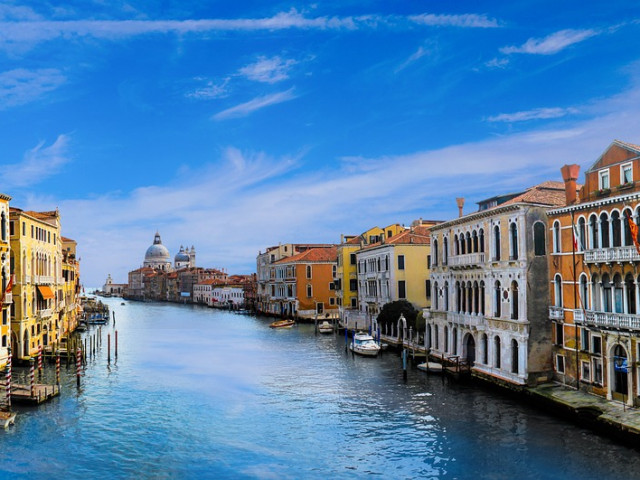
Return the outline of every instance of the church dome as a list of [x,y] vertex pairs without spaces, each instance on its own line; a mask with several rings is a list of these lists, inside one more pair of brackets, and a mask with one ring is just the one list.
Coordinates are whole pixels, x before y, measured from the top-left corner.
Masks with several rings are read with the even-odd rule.
[[154,264],[170,262],[170,254],[167,248],[163,245],[161,241],[160,234],[156,233],[154,240],[154,244],[149,247],[146,252],[145,257],[145,263],[150,263]]
[[189,262],[190,260],[189,255],[185,252],[183,247],[181,246],[179,252],[175,255],[174,260],[175,263],[184,262]]

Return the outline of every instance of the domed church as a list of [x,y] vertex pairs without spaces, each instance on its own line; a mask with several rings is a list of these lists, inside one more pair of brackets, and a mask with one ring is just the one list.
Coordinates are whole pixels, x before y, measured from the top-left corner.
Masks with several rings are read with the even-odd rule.
[[172,269],[170,254],[167,248],[162,243],[159,232],[156,232],[153,244],[147,249],[143,265],[145,267],[150,267],[155,269],[159,269],[163,271],[171,271]]
[[193,245],[190,250],[187,246],[186,250],[181,244],[179,251],[174,258],[174,265],[176,270],[183,268],[195,267],[195,257],[196,253],[195,248]]

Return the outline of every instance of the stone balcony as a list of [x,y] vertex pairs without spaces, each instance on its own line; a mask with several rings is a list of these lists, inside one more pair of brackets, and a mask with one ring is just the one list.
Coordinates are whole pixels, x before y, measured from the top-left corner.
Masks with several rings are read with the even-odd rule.
[[605,263],[640,262],[640,255],[636,250],[635,246],[626,246],[622,247],[617,247],[593,249],[585,250],[584,255],[584,261],[587,263],[594,263],[592,264]]
[[464,326],[476,328],[484,323],[485,319],[484,315],[478,314],[473,314],[453,312],[447,312],[447,320],[453,323]]
[[454,269],[463,268],[480,268],[484,265],[485,261],[485,255],[484,251],[479,253],[475,253],[460,255],[454,255],[449,257],[447,261],[449,267]]
[[46,319],[52,316],[52,309],[42,309],[37,312],[37,317],[40,319]]
[[553,320],[560,320],[564,319],[564,308],[562,307],[550,306],[549,309],[549,318]]
[[33,277],[34,279],[34,283],[39,284],[53,284],[54,282],[54,278],[53,276],[37,275]]
[[582,310],[574,310],[574,321],[578,324],[601,327],[610,328],[630,330],[640,330],[640,315],[608,312],[599,312],[587,310],[583,312]]

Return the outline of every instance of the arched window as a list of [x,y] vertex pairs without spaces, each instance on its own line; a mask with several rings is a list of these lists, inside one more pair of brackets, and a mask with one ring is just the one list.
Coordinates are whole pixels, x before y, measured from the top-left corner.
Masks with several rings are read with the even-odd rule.
[[432,264],[433,266],[437,266],[438,264],[438,240],[434,238],[432,250],[433,252]]
[[452,351],[453,355],[457,355],[457,332],[457,328],[454,327],[452,333]]
[[449,351],[449,339],[448,335],[449,331],[447,326],[445,326],[444,329],[444,351],[448,353]]
[[600,240],[601,248],[609,248],[611,244],[609,236],[610,234],[609,223],[609,219],[607,213],[603,212],[600,216]]
[[578,245],[578,251],[583,251],[586,247],[586,223],[584,217],[580,217],[578,221],[578,237],[577,241]]
[[476,230],[474,230],[472,234],[473,248],[473,253],[477,253],[479,251],[478,240],[478,236]]
[[460,254],[463,255],[467,253],[466,248],[465,238],[464,233],[461,233],[459,237],[460,250]]
[[439,306],[439,302],[438,295],[439,294],[438,289],[438,281],[434,282],[433,291],[433,296],[432,296],[434,304],[434,310],[438,310]]
[[474,297],[473,313],[477,315],[479,312],[479,289],[478,282],[474,280],[473,287],[473,299]]
[[633,241],[631,233],[629,226],[628,219],[632,217],[632,213],[631,209],[625,209],[622,214],[621,220],[623,233],[622,235],[623,239],[623,246],[633,246]]
[[561,251],[561,245],[560,222],[556,220],[553,225],[553,252],[556,253],[560,253]]
[[467,253],[472,253],[472,242],[471,235],[468,231],[466,234],[466,247]]
[[613,280],[613,289],[614,301],[613,305],[615,313],[624,313],[624,300],[623,289],[622,278],[620,274],[615,274]]
[[558,274],[557,273],[554,279],[554,305],[557,307],[562,307],[563,305],[562,294],[562,279],[560,275]]
[[1,235],[2,241],[6,241],[7,226],[6,217],[4,211],[0,216],[0,223]]
[[437,324],[434,327],[434,333],[435,349],[438,350],[439,350],[439,328]]
[[501,317],[501,286],[499,281],[496,281],[494,285],[494,317],[498,318]]
[[460,254],[459,245],[459,241],[457,233],[454,237],[454,255],[458,255]]
[[619,212],[613,211],[611,217],[611,225],[613,241],[613,247],[618,247],[622,246],[622,229],[621,220]]
[[636,309],[635,286],[633,282],[633,278],[631,274],[627,274],[625,278],[625,289],[626,293],[625,304],[626,309],[625,313],[633,314],[637,313]]
[[515,222],[510,223],[510,260],[518,260],[518,243],[517,226]]
[[494,347],[495,351],[494,360],[494,366],[497,368],[501,368],[501,341],[499,336],[495,336],[494,339]]
[[485,252],[484,237],[484,231],[485,230],[481,229],[479,231],[479,250],[482,254],[483,253]]
[[448,248],[448,238],[445,236],[444,235],[443,242],[443,265],[447,265],[448,261],[448,255],[449,257]]
[[447,311],[449,310],[449,286],[448,281],[445,281],[444,286],[443,302],[444,310]]
[[603,302],[602,306],[604,312],[612,312],[612,287],[609,275],[605,273],[602,277],[602,302]]
[[483,333],[482,336],[483,359],[483,364],[488,365],[488,337],[486,333]]
[[595,311],[602,311],[602,301],[601,303],[602,298],[601,293],[602,295],[602,285],[599,278],[597,274],[592,275],[592,284],[591,301],[592,309]]
[[519,360],[518,343],[514,338],[511,343],[511,350],[512,356],[511,367],[511,372],[514,374],[518,374],[519,370]]
[[581,308],[588,309],[590,305],[589,301],[588,286],[587,276],[583,273],[580,277],[580,291],[579,289],[581,304]]
[[595,249],[599,248],[600,243],[599,238],[599,223],[595,214],[594,214],[589,217],[589,242],[590,248]]
[[480,281],[480,295],[479,293],[480,300],[480,312],[483,316],[486,314],[485,305],[485,285],[484,281]]
[[494,247],[493,256],[493,260],[498,261],[500,260],[500,229],[498,225],[495,225],[493,231],[494,234],[493,239]]
[[546,254],[545,237],[545,225],[541,222],[536,222],[533,226],[534,248],[534,254],[537,256],[542,256]]
[[459,281],[456,281],[455,287],[456,305],[456,310],[458,313],[462,313],[462,293]]
[[519,298],[518,285],[516,281],[512,281],[511,286],[511,319],[517,320],[519,316]]

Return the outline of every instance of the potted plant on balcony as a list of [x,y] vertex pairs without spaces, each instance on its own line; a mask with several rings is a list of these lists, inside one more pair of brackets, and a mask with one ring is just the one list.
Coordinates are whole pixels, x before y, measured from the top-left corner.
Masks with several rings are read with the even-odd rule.
[[600,189],[595,191],[596,196],[603,196],[607,195],[611,193],[611,189],[609,188],[602,188]]

